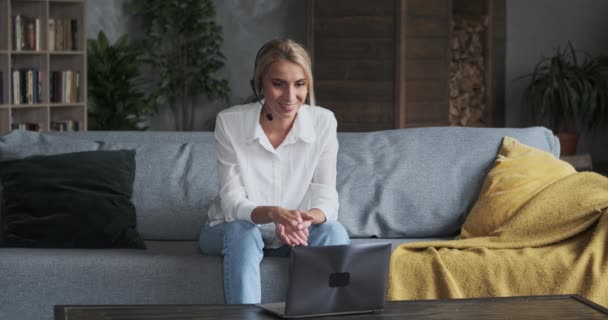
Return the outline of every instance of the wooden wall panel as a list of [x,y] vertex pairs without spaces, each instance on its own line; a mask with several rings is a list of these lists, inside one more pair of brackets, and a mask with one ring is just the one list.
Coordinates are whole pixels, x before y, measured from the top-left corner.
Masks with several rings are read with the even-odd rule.
[[[318,97],[319,103],[323,100],[333,101],[338,100],[353,102],[361,101],[370,102],[387,102],[392,103],[393,99],[393,82],[367,81],[328,81],[320,80],[315,83],[315,92]],[[354,112],[359,112],[356,110],[351,110]]]
[[376,0],[372,1],[366,0],[313,0],[314,6],[314,13],[315,17],[336,17],[377,16],[390,16],[394,13],[393,2],[384,0]]
[[437,102],[446,101],[446,88],[444,79],[428,80],[417,80],[407,81],[406,85],[406,89],[408,93],[407,98],[407,102]]
[[394,40],[387,38],[370,38],[366,39],[352,38],[335,38],[325,37],[321,39],[315,40],[315,59],[319,60],[324,59],[331,59],[340,60],[347,59],[370,60],[385,60],[394,58]]
[[313,58],[313,68],[316,77],[315,90],[318,104],[333,111],[339,123],[338,127],[340,131],[357,131],[380,130],[390,128],[394,117],[395,20],[394,11],[394,0],[380,0],[372,1],[350,0],[346,1],[340,0],[325,1],[321,0],[309,0],[307,7],[313,14],[306,19],[311,24],[307,27],[308,46]]
[[445,126],[449,123],[445,108],[445,101],[426,101],[422,102],[408,102],[407,107],[408,118],[409,120],[408,127],[418,127],[420,124],[437,126],[440,125]]
[[503,127],[505,124],[505,90],[506,36],[505,26],[506,16],[506,7],[505,0],[492,0],[489,4],[488,10],[491,34],[489,36],[487,41],[491,44],[487,53],[488,59],[488,72],[486,76],[489,79],[488,84],[489,86],[487,96],[488,101],[486,114],[484,116],[486,123],[494,127]]
[[314,69],[315,79],[320,80],[344,80],[367,81],[393,81],[394,71],[391,59],[387,60],[329,60],[329,61],[321,59],[317,63]]
[[411,80],[422,79],[437,79],[445,76],[447,72],[445,68],[445,62],[441,60],[437,59],[408,59],[407,64],[407,68],[406,73],[407,79]]
[[405,113],[405,122],[396,124],[400,127],[413,127],[447,125],[448,121],[448,106],[449,101],[448,90],[449,63],[450,57],[449,47],[451,34],[451,0],[401,0],[406,9],[404,22],[406,35],[404,52],[398,55],[405,65],[406,78],[396,84],[396,89],[405,92],[405,98],[397,108],[401,109],[395,113]]
[[445,38],[431,37],[421,37],[409,36],[407,40],[406,47],[406,54],[405,54],[407,58],[438,59],[444,59],[449,55],[448,48],[448,44]]
[[[393,115],[392,110],[393,106],[391,102],[377,102],[355,101],[351,102],[336,100],[338,101],[327,101],[327,102],[335,113],[340,115],[340,119],[347,122],[356,123],[392,123],[394,115]],[[361,110],[358,112],[350,112],[353,110]]]
[[448,18],[450,15],[451,7],[448,0],[407,0],[408,16],[426,16],[443,17]]
[[[448,85],[452,15],[455,9],[451,0],[307,0],[307,44],[313,60],[313,69],[316,77],[315,88],[319,105],[334,111],[339,122],[339,131],[366,131],[408,127],[448,125]],[[462,0],[468,1],[469,10],[492,10],[492,35],[498,41],[492,41],[489,54],[492,60],[502,60],[502,64],[493,64],[491,79],[492,93],[504,84],[504,0]],[[486,115],[494,121],[501,117],[501,110],[492,110]],[[492,96],[493,101],[504,99],[504,92]]]
[[426,17],[412,16],[407,19],[407,23],[406,32],[408,36],[421,37],[439,37],[444,40],[448,37],[450,33],[449,26],[449,21],[444,17]]
[[323,35],[324,38],[343,37],[358,38],[380,38],[390,36],[394,29],[394,19],[389,16],[361,16],[359,17],[341,17],[333,18],[323,17],[317,18],[316,23],[315,30],[318,34]]

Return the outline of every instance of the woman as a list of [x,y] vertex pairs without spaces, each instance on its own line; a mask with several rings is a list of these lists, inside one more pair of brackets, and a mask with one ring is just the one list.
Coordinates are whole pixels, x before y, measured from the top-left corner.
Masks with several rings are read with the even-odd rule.
[[[215,132],[220,182],[219,195],[209,211],[209,223],[202,227],[199,245],[203,254],[223,256],[224,289],[227,303],[261,303],[260,263],[263,256],[287,256],[291,246],[316,246],[349,244],[347,231],[337,222],[338,198],[336,187],[336,167],[338,144],[336,132],[337,122],[332,112],[314,105],[313,80],[309,55],[302,46],[288,39],[270,41],[261,48],[256,57],[252,86],[258,102],[231,107],[218,113]],[[310,105],[305,104],[307,97]]]

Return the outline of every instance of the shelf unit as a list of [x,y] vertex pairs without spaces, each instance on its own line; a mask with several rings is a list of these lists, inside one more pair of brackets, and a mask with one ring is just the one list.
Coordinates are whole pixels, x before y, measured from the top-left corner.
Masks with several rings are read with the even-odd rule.
[[[78,123],[78,130],[87,130],[87,83],[86,31],[85,10],[86,0],[0,0],[0,65],[2,93],[0,104],[0,135],[9,132],[14,125],[29,123],[38,125],[40,131],[52,131],[52,123]],[[40,83],[39,87],[40,102],[16,104],[14,99],[13,70],[31,69],[40,71]],[[66,103],[51,102],[51,72],[63,71],[67,70],[73,71],[78,74],[78,84],[75,95],[77,100]],[[38,50],[18,49],[14,47],[14,38],[15,32],[13,17],[18,15],[22,17],[30,17],[39,19],[39,30]],[[76,28],[74,50],[49,50],[50,29],[48,24],[51,19],[55,22],[62,19],[69,21],[74,21]]]

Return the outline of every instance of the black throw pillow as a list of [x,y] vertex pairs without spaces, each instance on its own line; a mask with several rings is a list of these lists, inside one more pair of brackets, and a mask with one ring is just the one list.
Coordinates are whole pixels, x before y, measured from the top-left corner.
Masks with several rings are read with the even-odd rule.
[[34,156],[21,159],[0,162],[0,179],[3,189],[2,202],[4,247],[69,248],[130,248],[145,249],[145,245],[136,230],[136,217],[135,208],[131,201],[135,171],[135,150],[116,150],[114,151],[88,151],[45,156]]

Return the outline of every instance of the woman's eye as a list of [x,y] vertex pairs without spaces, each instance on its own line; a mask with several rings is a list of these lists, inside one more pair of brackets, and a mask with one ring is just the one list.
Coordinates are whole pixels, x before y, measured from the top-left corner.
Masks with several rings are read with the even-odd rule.
[[307,85],[303,82],[297,82],[296,85],[296,87],[301,87]]
[[283,84],[284,83],[278,82],[274,82],[271,84],[275,87],[281,87]]

